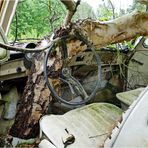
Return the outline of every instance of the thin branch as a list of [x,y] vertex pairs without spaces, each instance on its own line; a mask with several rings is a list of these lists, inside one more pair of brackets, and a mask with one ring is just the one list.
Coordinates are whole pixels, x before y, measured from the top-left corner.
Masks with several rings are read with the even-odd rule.
[[15,16],[15,22],[16,20],[15,27],[15,38],[13,42],[13,46],[17,40],[18,36],[18,16],[16,11]]
[[0,43],[0,47],[6,49],[7,50],[19,52],[28,53],[29,52],[30,53],[39,52],[43,51],[47,49],[51,46],[51,43],[49,44],[45,47],[32,49],[27,48],[23,48],[12,46],[2,43]]
[[68,11],[74,12],[76,7],[76,3],[72,0],[61,0],[61,1],[65,6]]
[[138,0],[136,1],[140,3],[148,6],[148,0]]
[[67,8],[68,12],[63,25],[66,26],[70,23],[72,18],[76,11],[78,6],[79,5],[81,0],[78,0],[76,4],[73,0],[61,0],[61,1],[65,6]]
[[115,18],[115,8],[111,0],[108,0],[112,8],[113,18],[114,20]]
[[12,46],[2,43],[0,43],[0,47],[6,49],[7,50],[19,52],[26,53],[36,53],[34,52],[38,53],[36,52],[41,52],[49,48],[50,46],[51,48],[51,46],[54,42],[58,42],[60,38],[57,38],[55,39],[49,43],[45,46],[40,48],[33,48],[35,49],[29,48],[24,48]]

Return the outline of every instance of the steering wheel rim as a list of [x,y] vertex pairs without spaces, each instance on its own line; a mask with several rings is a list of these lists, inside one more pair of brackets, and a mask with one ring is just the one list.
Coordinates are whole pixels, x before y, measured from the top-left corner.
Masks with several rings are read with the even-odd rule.
[[65,100],[61,97],[57,95],[57,94],[50,83],[48,79],[48,68],[47,64],[48,62],[48,58],[54,48],[55,49],[57,47],[54,42],[52,43],[45,56],[44,65],[44,75],[46,83],[46,84],[51,92],[52,96],[60,102],[64,104],[69,105],[73,107],[74,107],[78,106],[83,105],[91,101],[94,97],[95,96],[98,89],[100,85],[101,79],[101,60],[99,56],[96,52],[93,46],[88,43],[85,39],[81,38],[81,35],[80,38],[77,38],[75,35],[75,37],[86,44],[88,48],[89,47],[91,49],[95,56],[97,64],[98,70],[98,76],[97,83],[94,90],[93,91],[88,97],[88,98],[83,100],[79,102],[70,102]]

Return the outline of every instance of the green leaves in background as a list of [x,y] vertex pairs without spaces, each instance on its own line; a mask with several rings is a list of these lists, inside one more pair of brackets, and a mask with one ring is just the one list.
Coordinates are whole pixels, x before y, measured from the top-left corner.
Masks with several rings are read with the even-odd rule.
[[[25,1],[20,1],[17,7],[16,14],[14,17],[13,22],[12,22],[9,34],[9,39],[14,40],[17,31],[17,38],[17,39],[28,38],[41,38],[44,36],[51,34],[55,28],[59,26],[62,22],[65,16],[66,10],[65,8],[59,0],[23,0]],[[17,30],[16,29],[17,26]]]

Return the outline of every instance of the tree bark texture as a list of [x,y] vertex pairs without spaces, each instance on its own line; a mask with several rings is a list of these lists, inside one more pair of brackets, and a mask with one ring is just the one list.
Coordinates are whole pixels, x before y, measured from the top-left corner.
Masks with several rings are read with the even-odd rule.
[[66,26],[70,23],[72,18],[76,11],[79,4],[80,4],[80,0],[77,1],[77,4],[75,1],[71,0],[62,0],[60,1],[64,4],[68,11],[64,21],[64,24],[62,25]]
[[87,37],[88,37],[88,40],[90,40],[96,48],[104,47],[105,46],[109,44],[117,43],[118,42],[122,42],[126,40],[129,40],[138,36],[144,36],[148,35],[148,12],[133,12],[135,13],[128,14],[119,18],[115,19],[111,21],[102,22],[98,21],[90,20],[87,19],[78,24],[79,27],[83,34]]
[[46,112],[48,108],[48,104],[49,104],[51,98],[50,93],[48,89],[45,84],[43,73],[43,66],[42,64],[44,55],[45,54],[41,53],[36,56],[35,57],[35,61],[32,67],[31,73],[29,74],[27,83],[19,106],[18,111],[16,115],[15,121],[9,132],[10,135],[14,137],[18,137],[23,139],[27,139],[34,138],[39,134],[39,120]]

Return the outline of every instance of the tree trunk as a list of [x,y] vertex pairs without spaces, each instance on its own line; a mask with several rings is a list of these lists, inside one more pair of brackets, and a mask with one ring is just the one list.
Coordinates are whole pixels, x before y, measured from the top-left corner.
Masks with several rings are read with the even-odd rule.
[[27,139],[34,138],[39,134],[39,120],[46,112],[48,108],[48,105],[51,99],[50,93],[48,88],[46,87],[43,75],[43,60],[44,54],[42,53],[39,54],[35,56],[35,61],[32,67],[31,72],[28,77],[28,80],[20,103],[18,111],[16,115],[15,121],[13,125],[10,130],[9,134],[14,137],[18,137],[23,139]]

